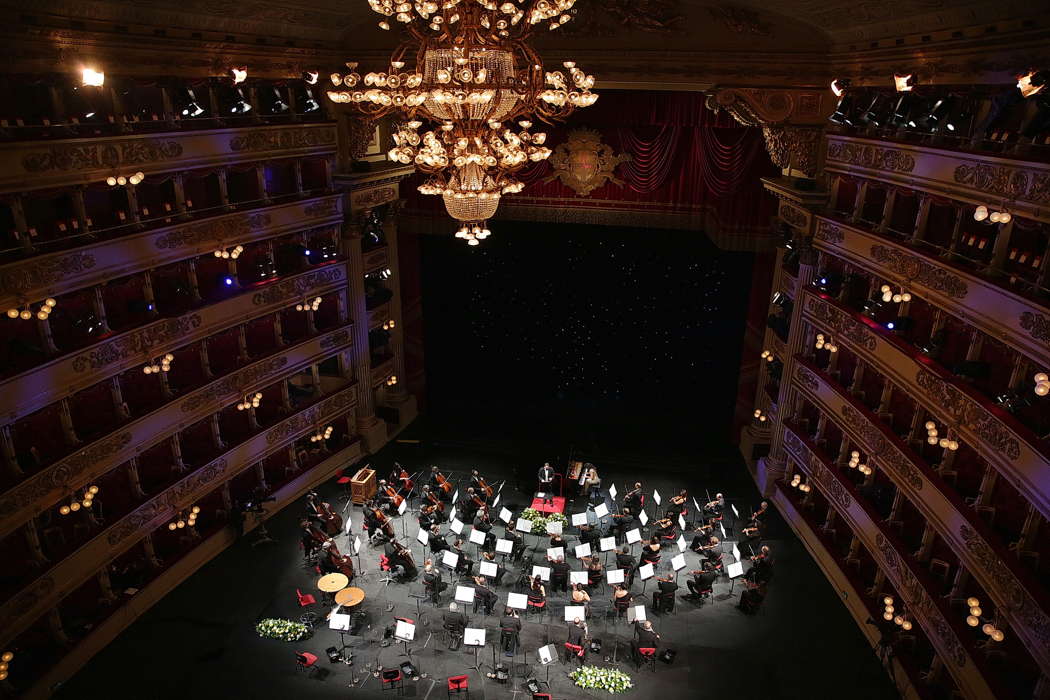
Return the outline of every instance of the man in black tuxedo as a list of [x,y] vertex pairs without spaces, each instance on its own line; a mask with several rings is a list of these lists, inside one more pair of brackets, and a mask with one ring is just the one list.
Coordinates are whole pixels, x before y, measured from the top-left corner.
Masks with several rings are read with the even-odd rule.
[[555,476],[554,470],[547,462],[538,470],[538,491],[542,494],[543,504],[553,503],[553,484]]

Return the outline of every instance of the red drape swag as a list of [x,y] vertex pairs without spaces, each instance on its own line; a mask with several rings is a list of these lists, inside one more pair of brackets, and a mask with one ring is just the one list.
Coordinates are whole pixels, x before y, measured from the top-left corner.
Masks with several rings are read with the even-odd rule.
[[[593,205],[599,199],[606,208],[622,201],[628,209],[631,202],[662,203],[671,211],[687,211],[705,207],[714,207],[723,228],[765,227],[774,211],[774,198],[764,192],[759,178],[778,174],[765,152],[761,130],[742,126],[724,112],[714,113],[705,107],[703,93],[602,91],[597,104],[576,113],[568,123],[548,127],[548,145],[553,149],[567,141],[571,130],[582,127],[595,129],[615,152],[631,154],[631,161],[619,164],[614,172],[623,185],[607,182],[584,198],[552,177],[553,167],[546,161],[525,168],[518,176],[526,185],[522,193],[505,198],[508,203],[520,201],[543,206],[543,199],[552,199],[551,206],[565,206],[565,200],[580,200],[581,206]],[[414,207],[426,210],[441,210],[440,198],[413,194],[409,197]]]

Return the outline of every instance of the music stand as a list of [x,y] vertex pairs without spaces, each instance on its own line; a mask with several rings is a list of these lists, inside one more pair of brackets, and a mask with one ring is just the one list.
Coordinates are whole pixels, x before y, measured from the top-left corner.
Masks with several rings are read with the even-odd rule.
[[574,547],[574,553],[577,559],[582,559],[583,557],[587,557],[591,556],[591,547],[590,543],[583,543]]
[[453,517],[449,524],[449,529],[457,535],[461,535],[464,529],[464,523],[457,518]]
[[617,490],[614,483],[611,483],[608,492],[610,499],[615,503],[617,492]]
[[348,646],[345,642],[344,635],[350,631],[352,619],[351,615],[334,612],[329,616],[329,628],[339,632],[341,642],[340,653]]
[[486,537],[486,533],[475,528],[471,530],[469,537],[469,542],[476,545],[476,552],[479,559],[480,559],[480,547],[484,544]]
[[495,508],[498,504],[501,498],[500,494],[497,494],[493,501],[491,505],[492,508]]
[[508,592],[507,597],[506,607],[518,610],[526,610],[528,598],[526,594]]
[[551,521],[546,523],[546,532],[551,535],[556,534],[560,535],[563,534],[563,523],[559,521]]
[[587,585],[589,581],[589,571],[570,571],[570,578],[569,580],[570,584],[578,584]]
[[648,579],[654,576],[655,572],[655,568],[652,563],[648,563],[637,568],[639,576],[643,582],[643,595],[644,595]]
[[646,526],[649,521],[649,517],[644,509],[640,511],[638,518],[642,526]]
[[544,682],[550,690],[549,675],[550,671],[549,670],[556,658],[557,653],[554,644],[547,644],[537,650],[538,657],[542,666],[546,667],[546,679]]
[[654,489],[653,494],[653,498],[656,503],[657,506],[661,505],[662,500],[658,490]]
[[503,561],[505,565],[507,557],[511,555],[513,551],[513,541],[506,539],[497,539],[495,547],[496,553],[503,555]]
[[474,669],[480,672],[480,666],[478,660],[479,649],[484,646],[486,642],[486,630],[483,628],[465,628],[463,642],[466,646],[470,646],[474,648],[474,658],[475,660]]
[[403,529],[403,539],[407,539],[407,520],[403,516],[407,510],[408,502],[407,498],[403,498],[397,510],[398,514],[402,517]]
[[599,520],[609,515],[609,511],[608,507],[605,503],[601,503],[594,508],[594,513],[597,519]]
[[685,539],[681,533],[676,543],[678,545],[680,552],[684,552],[687,550],[688,546]]
[[559,558],[565,558],[565,552],[564,547],[549,547],[546,551],[547,557],[551,560],[555,561]]
[[550,582],[551,568],[549,567],[543,567],[534,565],[533,567],[531,576],[535,578],[538,574],[543,582]]
[[599,550],[606,553],[605,562],[604,561],[605,566],[608,566],[608,552],[614,550],[616,546],[615,537],[603,537],[599,539]]
[[634,545],[640,542],[642,538],[640,528],[633,528],[625,533],[627,544],[631,545],[632,555],[634,551]]
[[738,561],[728,565],[726,568],[726,574],[730,579],[731,585],[729,595],[732,596],[734,591],[735,579],[743,575],[743,563]]
[[352,544],[354,557],[355,555],[358,560],[358,570],[363,571],[360,557],[361,541],[360,537],[358,534],[354,539]]
[[675,580],[677,584],[678,573],[680,570],[686,567],[686,561],[684,553],[677,555],[671,559],[671,564],[672,568],[675,573]]
[[588,512],[584,512],[582,513],[571,514],[571,525],[578,527],[587,523]]
[[411,661],[411,656],[409,648],[409,642],[413,641],[416,628],[415,624],[406,622],[403,620],[397,620],[394,635],[395,638],[403,643],[405,648],[405,654]]
[[448,569],[450,574],[450,583],[452,582],[456,567],[458,566],[459,554],[447,549],[442,551],[442,565]]
[[513,516],[512,512],[508,509],[506,507],[502,507],[499,514],[499,519],[503,521],[506,525],[510,520]]

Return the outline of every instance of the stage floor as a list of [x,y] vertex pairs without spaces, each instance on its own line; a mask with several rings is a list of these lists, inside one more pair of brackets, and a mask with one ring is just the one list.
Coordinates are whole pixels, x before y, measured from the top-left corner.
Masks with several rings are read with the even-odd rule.
[[[409,596],[422,591],[421,578],[408,585],[381,584],[376,552],[363,545],[356,585],[367,591],[361,632],[345,639],[354,659],[353,666],[328,663],[324,649],[341,644],[339,634],[319,625],[312,638],[295,644],[260,638],[253,632],[256,621],[265,617],[300,618],[295,588],[320,596],[314,571],[303,566],[297,523],[304,509],[293,505],[267,522],[275,543],[252,547],[252,533],[200,570],[136,622],[55,694],[60,698],[277,698],[380,697],[380,681],[369,672],[377,662],[388,668],[405,660],[404,644],[380,645],[384,629],[396,616],[413,617],[420,626],[408,652],[423,677],[405,681],[405,696],[435,700],[443,696],[447,676],[469,674],[471,698],[529,699],[522,677],[548,678],[548,669],[536,663],[536,649],[549,642],[561,649],[567,629],[561,618],[567,594],[549,593],[548,616],[523,619],[522,645],[528,650],[527,667],[521,654],[516,657],[518,675],[505,685],[489,679],[501,608],[488,618],[467,611],[471,626],[486,627],[490,644],[478,654],[479,672],[471,648],[449,651],[441,635],[441,618],[454,587],[445,592],[439,609]],[[893,698],[899,695],[835,593],[808,554],[774,512],[768,529],[776,559],[775,577],[761,611],[750,617],[736,608],[742,586],[723,579],[715,584],[715,597],[701,607],[680,597],[687,592],[683,575],[674,615],[651,616],[664,648],[678,653],[672,665],[657,662],[655,671],[636,669],[629,659],[630,627],[599,612],[608,607],[608,587],[599,585],[592,594],[595,612],[590,622],[591,636],[603,640],[602,655],[590,655],[589,663],[628,671],[636,686],[626,697],[697,698]],[[514,445],[437,444],[427,439],[421,447],[390,445],[371,461],[385,475],[395,459],[414,472],[434,464],[460,478],[476,467],[493,484],[506,480],[500,503],[518,512],[531,501],[536,464],[523,464]],[[622,495],[626,481],[643,480],[647,494],[657,487],[665,495],[684,487],[701,500],[706,489],[723,491],[742,514],[757,505],[758,496],[741,463],[707,470],[720,474],[701,483],[702,470],[683,463],[644,468],[634,459],[610,460],[598,464],[605,487],[614,482]],[[595,692],[576,688],[566,674],[574,667],[559,660],[549,667],[550,692],[555,699],[596,697]],[[415,518],[408,512],[406,524],[395,518],[396,531],[423,567]],[[306,675],[296,669],[294,651],[318,654],[320,671]],[[512,564],[498,591],[501,603],[515,587],[521,567]],[[334,483],[320,489],[326,499],[343,506]],[[584,511],[583,497],[566,502],[565,514]],[[360,509],[350,505],[354,533],[359,533]],[[671,544],[660,563],[666,567],[678,548]],[[688,569],[696,568],[698,556],[687,553]],[[345,535],[336,540],[343,552],[350,550]],[[323,616],[330,608],[320,604],[309,608]],[[640,594],[644,584],[636,580],[633,591]],[[619,642],[616,663],[609,658]]]

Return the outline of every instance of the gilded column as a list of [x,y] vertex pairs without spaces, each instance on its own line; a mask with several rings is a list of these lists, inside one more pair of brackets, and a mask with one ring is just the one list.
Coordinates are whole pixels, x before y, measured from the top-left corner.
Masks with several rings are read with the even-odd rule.
[[49,561],[44,552],[40,541],[35,519],[30,519],[23,525],[22,529],[26,545],[32,557],[32,561],[35,566],[40,567],[47,565]]
[[191,259],[186,261],[187,282],[189,287],[192,301],[196,304],[202,303],[202,298],[200,294],[199,287],[196,263],[195,259]]
[[155,318],[159,315],[156,306],[155,291],[154,291],[152,275],[151,271],[147,269],[142,274],[142,288],[143,300],[147,305],[147,315],[151,318]]
[[23,478],[24,473],[20,466],[9,425],[0,426],[0,452],[2,456],[5,469],[10,479],[16,482]]
[[75,445],[82,443],[76,434],[67,397],[59,401],[59,417],[64,436],[68,444]]
[[913,244],[922,241],[925,237],[929,214],[932,203],[930,196],[925,194],[920,194],[919,206],[912,232],[911,241]]
[[185,472],[187,468],[183,458],[181,446],[181,438],[179,432],[174,432],[170,439],[170,445],[173,461],[173,468],[179,473]]
[[227,447],[226,443],[222,439],[220,422],[219,421],[219,415],[216,413],[211,414],[209,422],[213,443],[218,450],[223,450]]
[[110,391],[115,410],[117,414],[120,418],[125,420],[130,418],[130,412],[128,407],[122,396],[122,391],[119,378],[119,375],[114,375],[110,380]]
[[99,321],[100,325],[100,334],[106,334],[111,332],[108,322],[101,286],[97,285],[93,288],[93,306],[95,314]]
[[[128,460],[126,471],[131,491],[136,498],[142,499],[146,499],[146,493],[142,487],[138,467],[137,457],[132,457]],[[176,468],[176,473],[179,473]]]

